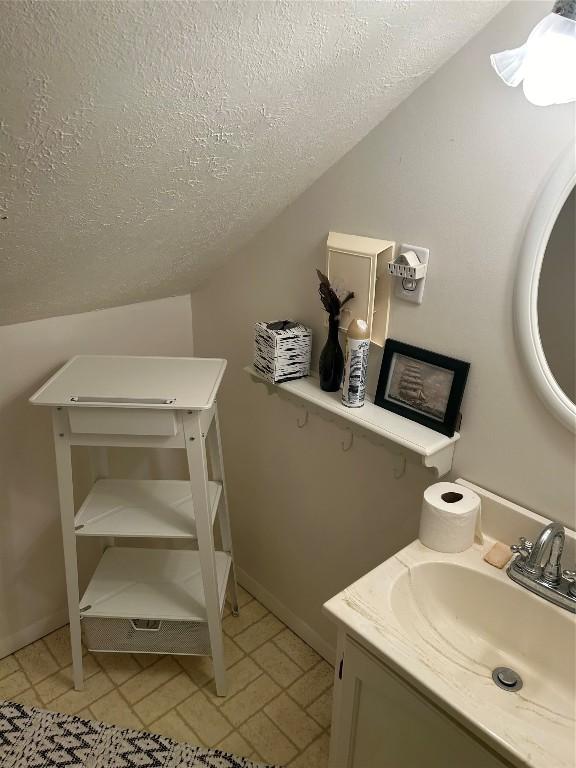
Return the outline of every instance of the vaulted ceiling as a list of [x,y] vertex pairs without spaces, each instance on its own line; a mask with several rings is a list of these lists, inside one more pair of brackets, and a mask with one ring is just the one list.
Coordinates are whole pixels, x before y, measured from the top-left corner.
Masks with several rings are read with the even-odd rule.
[[0,24],[0,323],[9,323],[186,293],[333,164],[506,5],[502,2],[375,2],[229,2],[53,1],[3,0]]

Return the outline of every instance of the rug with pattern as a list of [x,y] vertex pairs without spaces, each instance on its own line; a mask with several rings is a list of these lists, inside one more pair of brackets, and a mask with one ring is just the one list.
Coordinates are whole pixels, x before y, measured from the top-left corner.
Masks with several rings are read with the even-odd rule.
[[271,768],[219,750],[212,750],[179,743],[161,735],[121,728],[60,713],[53,713],[7,701],[0,700],[0,768]]

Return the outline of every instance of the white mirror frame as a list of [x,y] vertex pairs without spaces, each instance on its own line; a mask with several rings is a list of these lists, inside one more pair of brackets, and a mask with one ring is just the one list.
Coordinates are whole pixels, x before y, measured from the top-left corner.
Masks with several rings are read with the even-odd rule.
[[540,274],[547,244],[557,218],[568,196],[576,184],[576,149],[571,144],[562,155],[549,177],[535,206],[526,231],[519,259],[514,301],[515,327],[518,343],[528,372],[540,397],[549,410],[568,428],[576,433],[576,406],[558,385],[550,369],[543,350],[539,331],[537,305]]

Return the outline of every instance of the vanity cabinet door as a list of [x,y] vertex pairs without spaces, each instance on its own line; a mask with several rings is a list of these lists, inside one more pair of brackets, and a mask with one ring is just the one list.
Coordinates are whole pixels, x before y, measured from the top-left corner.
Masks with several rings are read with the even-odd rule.
[[434,705],[405,683],[393,672],[348,637],[344,645],[344,660],[338,713],[330,760],[330,768],[416,768],[421,765],[430,768],[500,768],[511,765],[496,755]]

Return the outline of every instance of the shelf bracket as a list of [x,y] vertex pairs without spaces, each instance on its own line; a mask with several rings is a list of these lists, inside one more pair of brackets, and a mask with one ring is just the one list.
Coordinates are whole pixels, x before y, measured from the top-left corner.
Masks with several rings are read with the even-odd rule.
[[424,456],[424,466],[435,469],[439,478],[449,473],[452,467],[453,457],[454,456],[455,444],[450,444],[441,450],[430,456]]

